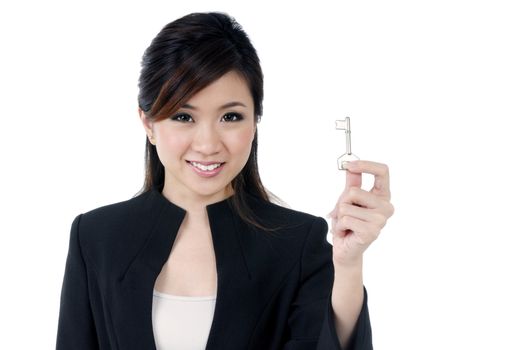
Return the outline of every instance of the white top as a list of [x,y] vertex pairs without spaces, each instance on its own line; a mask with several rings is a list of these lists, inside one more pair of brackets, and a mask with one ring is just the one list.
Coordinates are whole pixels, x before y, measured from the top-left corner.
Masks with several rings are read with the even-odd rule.
[[216,296],[193,297],[189,296],[179,296],[161,293],[154,289],[153,295],[152,318],[155,342],[157,350],[204,350],[206,346],[213,318],[216,300]]

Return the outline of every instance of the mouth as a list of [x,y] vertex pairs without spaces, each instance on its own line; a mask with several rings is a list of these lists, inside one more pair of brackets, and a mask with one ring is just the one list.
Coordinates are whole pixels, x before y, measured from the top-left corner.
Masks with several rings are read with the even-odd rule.
[[198,175],[205,177],[209,177],[217,175],[223,168],[225,163],[226,162],[202,162],[190,161],[186,160],[186,161]]

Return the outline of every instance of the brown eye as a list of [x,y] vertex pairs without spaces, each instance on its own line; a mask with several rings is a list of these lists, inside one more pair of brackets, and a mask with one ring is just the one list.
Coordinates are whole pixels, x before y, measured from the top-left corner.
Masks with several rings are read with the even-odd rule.
[[192,117],[188,114],[184,113],[178,113],[170,118],[171,120],[183,122],[189,122],[193,121]]
[[232,122],[244,120],[241,114],[237,113],[227,113],[222,117],[222,121]]

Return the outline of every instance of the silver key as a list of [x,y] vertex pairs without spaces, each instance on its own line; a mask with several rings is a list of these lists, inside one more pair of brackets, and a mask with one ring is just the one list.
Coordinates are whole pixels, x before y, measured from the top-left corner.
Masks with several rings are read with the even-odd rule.
[[338,170],[345,170],[344,166],[344,162],[349,162],[359,160],[359,158],[351,152],[351,145],[350,118],[346,116],[345,120],[336,120],[336,130],[345,130],[346,138],[346,153],[345,153],[337,159],[338,165]]

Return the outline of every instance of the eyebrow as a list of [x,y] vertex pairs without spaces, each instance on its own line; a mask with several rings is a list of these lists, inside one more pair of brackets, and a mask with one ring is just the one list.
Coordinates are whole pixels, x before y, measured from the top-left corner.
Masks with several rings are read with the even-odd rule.
[[[225,109],[237,106],[247,107],[246,105],[241,102],[235,101],[233,101],[220,106],[219,110],[224,109]],[[199,109],[189,104],[184,104],[182,107],[182,108],[194,110]]]

